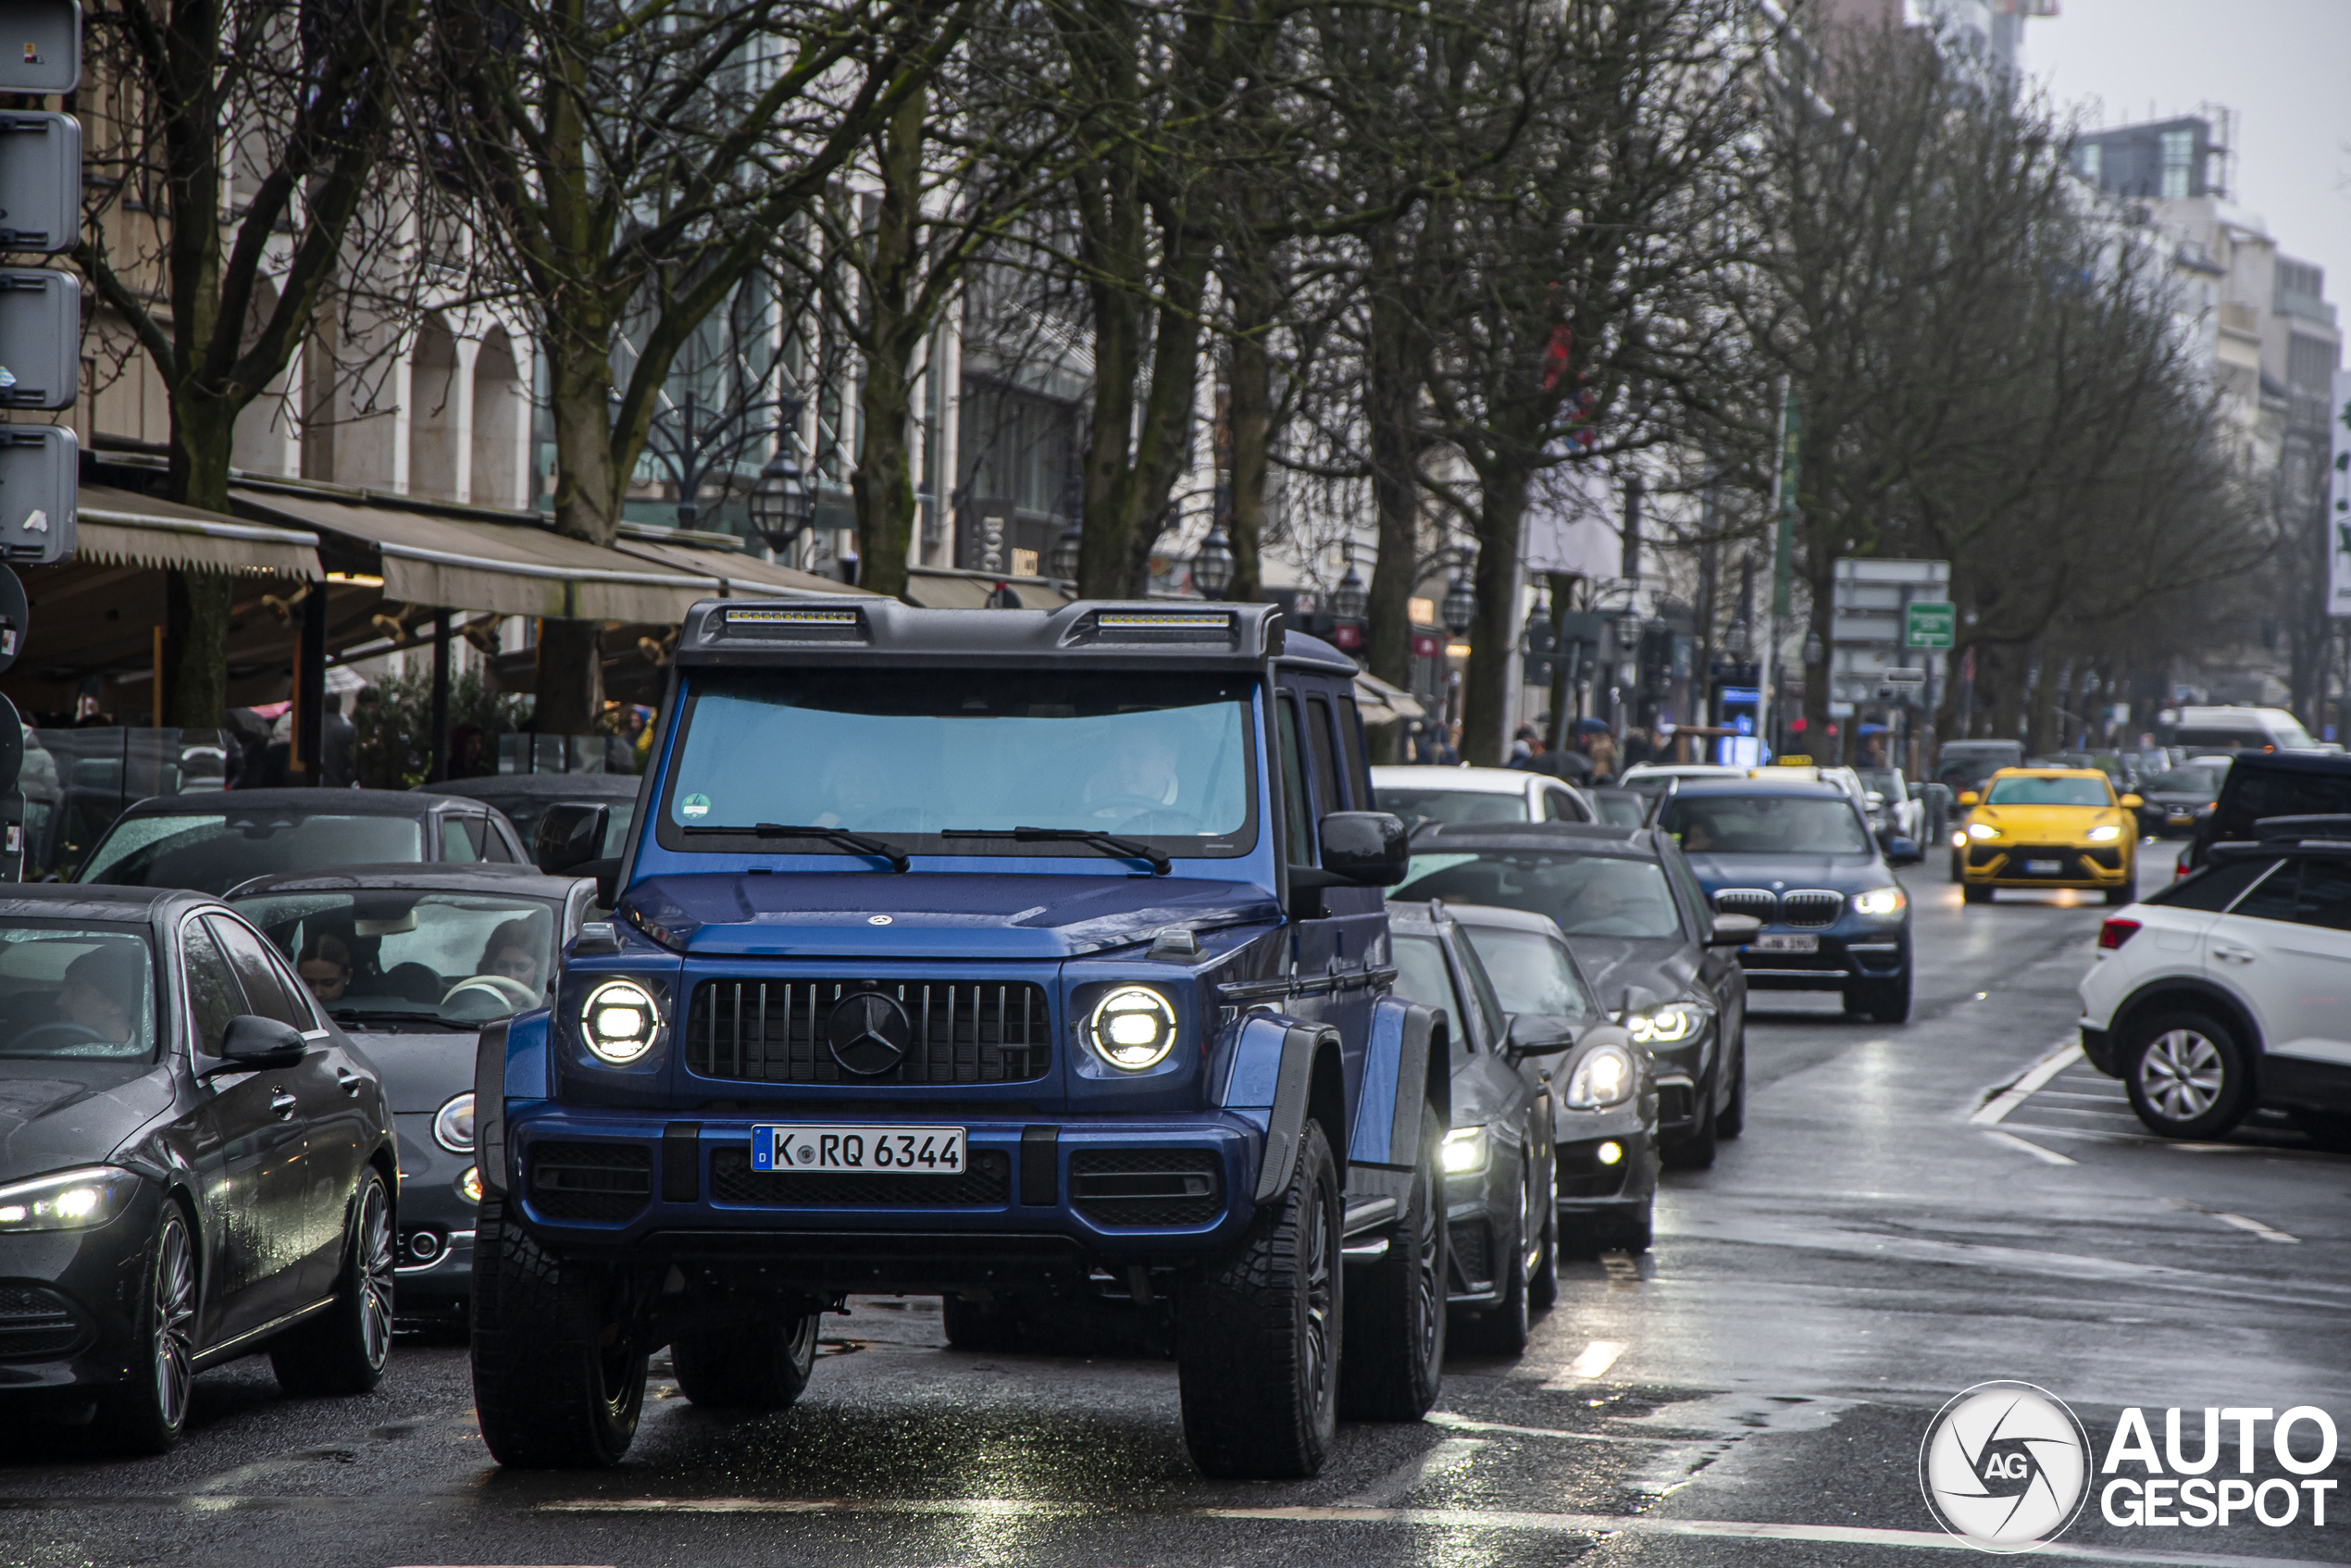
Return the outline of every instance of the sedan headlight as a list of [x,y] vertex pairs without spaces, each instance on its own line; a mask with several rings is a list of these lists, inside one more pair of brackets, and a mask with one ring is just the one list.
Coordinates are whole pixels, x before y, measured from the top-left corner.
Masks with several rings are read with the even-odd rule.
[[1661,1045],[1674,1045],[1694,1039],[1701,1032],[1711,1016],[1713,1011],[1704,1004],[1691,1002],[1679,1002],[1665,1004],[1648,1013],[1629,1014],[1623,1022],[1635,1041]]
[[471,1153],[475,1144],[475,1096],[470,1090],[451,1098],[436,1114],[432,1129],[435,1141],[452,1153]]
[[131,1170],[93,1165],[0,1188],[0,1234],[93,1228],[107,1223],[127,1209],[140,1180]]
[[1968,838],[1979,841],[1996,840],[2002,835],[1997,827],[1979,822],[1970,822],[1965,830]]
[[653,1047],[660,1027],[660,1009],[655,998],[642,986],[631,980],[615,979],[594,987],[581,1005],[579,1019],[582,1036],[590,1051],[602,1061],[614,1065],[625,1065],[639,1060]]
[[1898,914],[1907,904],[1906,893],[1897,886],[1887,886],[1863,891],[1852,899],[1853,910],[1864,915],[1882,917]]
[[1444,1171],[1449,1175],[1472,1175],[1486,1170],[1490,1159],[1490,1140],[1486,1127],[1480,1126],[1452,1129],[1447,1134],[1441,1145],[1440,1157]]
[[2087,841],[2097,843],[2112,842],[2120,838],[2122,830],[2118,825],[2103,824],[2091,828],[2085,835]]
[[1087,1032],[1095,1052],[1108,1064],[1126,1071],[1139,1072],[1157,1065],[1170,1054],[1176,1041],[1176,1021],[1173,1007],[1163,994],[1150,987],[1130,986],[1115,989],[1101,999],[1089,1016]]
[[1597,1108],[1619,1104],[1633,1096],[1636,1074],[1630,1054],[1619,1046],[1611,1044],[1598,1047],[1585,1056],[1573,1071],[1565,1090],[1565,1104],[1576,1108]]

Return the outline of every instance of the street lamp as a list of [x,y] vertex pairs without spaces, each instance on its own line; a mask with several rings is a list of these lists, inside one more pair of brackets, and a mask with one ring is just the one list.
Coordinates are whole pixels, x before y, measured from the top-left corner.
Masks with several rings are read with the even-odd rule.
[[1824,645],[1818,632],[1814,630],[1808,633],[1803,645],[1804,662],[1809,666],[1822,663],[1825,652]]
[[1474,623],[1478,611],[1478,601],[1474,588],[1465,571],[1457,571],[1442,602],[1440,613],[1447,628],[1456,637],[1465,634]]
[[1048,554],[1046,569],[1049,577],[1057,580],[1073,581],[1078,577],[1082,554],[1083,531],[1081,523],[1073,519],[1057,539]]
[[1750,634],[1747,624],[1743,619],[1732,623],[1724,633],[1723,645],[1725,650],[1735,661],[1744,662],[1750,647]]
[[1332,614],[1342,619],[1361,619],[1368,608],[1368,589],[1355,565],[1350,551],[1345,573],[1333,591],[1330,603]]
[[1620,650],[1631,650],[1638,644],[1641,628],[1641,618],[1636,611],[1629,608],[1618,614],[1614,625],[1617,645]]
[[1208,600],[1221,599],[1232,580],[1235,567],[1235,558],[1230,541],[1220,524],[1212,528],[1194,556],[1190,574],[1193,586]]
[[777,451],[762,468],[752,489],[748,503],[753,528],[778,555],[788,551],[798,535],[813,525],[815,497],[789,454],[786,439],[779,441]]

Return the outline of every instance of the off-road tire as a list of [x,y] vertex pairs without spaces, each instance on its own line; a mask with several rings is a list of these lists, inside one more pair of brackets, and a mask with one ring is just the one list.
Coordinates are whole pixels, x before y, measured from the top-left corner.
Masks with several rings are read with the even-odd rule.
[[1345,1338],[1341,1194],[1335,1161],[1320,1124],[1309,1121],[1302,1131],[1289,1180],[1281,1195],[1260,1211],[1238,1246],[1184,1286],[1179,1300],[1177,1339],[1178,1375],[1186,1443],[1197,1465],[1208,1476],[1288,1480],[1317,1475],[1335,1437],[1340,1356]]
[[502,1464],[521,1469],[610,1467],[623,1457],[634,1437],[641,1412],[650,1347],[604,1342],[612,1323],[612,1282],[605,1268],[562,1258],[521,1227],[504,1221],[501,1201],[484,1201],[477,1221],[471,1363],[479,1421],[491,1454]]
[[1743,1134],[1747,1094],[1747,1067],[1744,1028],[1744,1023],[1735,1052],[1731,1097],[1718,1113],[1716,1126],[1718,1139],[1735,1139]]
[[1424,1108],[1421,1148],[1405,1209],[1387,1233],[1388,1251],[1378,1263],[1350,1271],[1338,1403],[1339,1414],[1350,1420],[1418,1421],[1432,1408],[1439,1392],[1446,1345],[1449,1238],[1439,1152],[1444,1128],[1435,1111]]
[[2201,1011],[2165,1006],[2134,1020],[2115,1058],[2134,1112],[2150,1131],[2170,1139],[2207,1140],[2226,1136],[2255,1108],[2252,1055],[2232,1027]]
[[703,1330],[678,1336],[671,1343],[672,1368],[682,1394],[699,1408],[767,1412],[784,1411],[795,1403],[808,1384],[815,1356],[819,1313],[814,1311],[746,1326]]
[[130,1379],[104,1396],[98,1414],[102,1437],[111,1450],[126,1455],[161,1454],[172,1448],[182,1435],[192,1403],[193,1364],[198,1302],[198,1262],[193,1230],[179,1203],[167,1199],[149,1245],[140,1277],[140,1307],[133,1316],[135,1351]]
[[349,1396],[370,1391],[380,1380],[391,1350],[394,1308],[395,1228],[391,1195],[379,1171],[366,1168],[349,1209],[334,1303],[323,1313],[271,1342],[268,1354],[277,1381],[287,1393],[299,1397]]

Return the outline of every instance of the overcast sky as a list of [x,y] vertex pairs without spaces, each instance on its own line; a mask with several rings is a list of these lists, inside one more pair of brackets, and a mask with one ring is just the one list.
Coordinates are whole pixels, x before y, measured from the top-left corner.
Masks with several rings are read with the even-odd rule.
[[2061,15],[2027,22],[2022,65],[2061,104],[2081,104],[2085,124],[2116,126],[2195,112],[2199,103],[2224,106],[2237,113],[2235,201],[2261,216],[2284,253],[2326,268],[2329,298],[2351,313],[2351,0],[2059,0]]

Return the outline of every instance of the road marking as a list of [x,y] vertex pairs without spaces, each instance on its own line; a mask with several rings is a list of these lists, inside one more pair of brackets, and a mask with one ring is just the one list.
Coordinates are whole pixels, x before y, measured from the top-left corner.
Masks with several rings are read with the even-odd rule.
[[2062,1039],[2008,1086],[1973,1113],[1970,1120],[1978,1126],[1996,1125],[2062,1071],[2083,1058],[2078,1039]]
[[1997,1128],[1986,1128],[1983,1134],[1987,1139],[2025,1152],[2046,1164],[2061,1166],[2075,1166],[2079,1163],[2071,1157]]
[[1564,1368],[1564,1375],[1572,1377],[1587,1379],[1599,1377],[1612,1366],[1627,1348],[1626,1342],[1596,1340],[1591,1342]]
[[2266,1241],[2283,1244],[2300,1244],[2299,1238],[2279,1230],[2255,1219],[2235,1213],[2211,1210],[2191,1201],[2180,1199],[2165,1199],[2164,1203],[2176,1209],[2205,1214],[2222,1223],[2256,1235]]
[[1542,1428],[1480,1421],[1453,1412],[1433,1412],[1423,1417],[1424,1423],[1448,1429],[1611,1444],[1671,1447],[1684,1445],[1687,1440],[1683,1438],[1596,1433],[1561,1429]]
[[1379,1508],[1394,1505],[1420,1488],[1471,1462],[1491,1440],[1478,1437],[1449,1437],[1437,1442],[1427,1452],[1410,1460],[1354,1495],[1341,1500],[1337,1506]]

